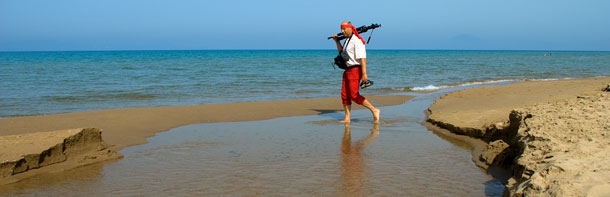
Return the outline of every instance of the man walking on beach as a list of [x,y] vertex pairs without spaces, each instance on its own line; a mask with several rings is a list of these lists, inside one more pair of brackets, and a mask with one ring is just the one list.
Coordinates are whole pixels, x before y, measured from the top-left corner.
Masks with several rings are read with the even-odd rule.
[[336,34],[332,36],[341,55],[346,61],[348,67],[343,74],[341,97],[345,113],[345,118],[340,122],[346,123],[351,121],[350,114],[352,101],[353,101],[369,109],[373,115],[374,123],[379,123],[379,118],[380,110],[376,108],[364,97],[359,94],[359,81],[368,82],[368,77],[366,71],[366,55],[365,42],[361,36],[358,33],[355,27],[348,21],[344,21],[341,25],[341,31],[346,39],[346,46],[342,46]]

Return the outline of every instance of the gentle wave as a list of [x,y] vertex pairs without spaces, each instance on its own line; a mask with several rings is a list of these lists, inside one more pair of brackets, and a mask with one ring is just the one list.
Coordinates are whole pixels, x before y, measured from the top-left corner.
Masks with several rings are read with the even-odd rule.
[[572,78],[549,78],[545,79],[525,79],[525,81],[552,81],[561,80],[565,80],[574,79]]
[[408,87],[402,87],[386,88],[382,88],[382,90],[393,92],[408,92],[429,91],[435,91],[441,89],[455,87],[461,87],[465,86],[478,85],[489,84],[507,82],[521,81],[523,80],[515,79],[503,79],[499,80],[495,80],[477,81],[456,84],[432,85],[432,84],[424,86]]
[[491,84],[498,83],[508,82],[529,81],[548,81],[565,80],[574,79],[572,78],[546,78],[542,79],[505,79],[495,80],[477,81],[469,82],[458,84],[437,85],[433,85],[421,86],[409,88],[391,88],[394,90],[403,91],[407,90],[412,91],[435,91],[441,89],[455,87],[459,87],[477,85]]
[[144,100],[156,98],[157,96],[152,94],[132,93],[121,93],[119,94],[107,94],[97,95],[75,96],[44,96],[43,98],[50,101],[63,102],[84,102],[89,100],[110,99],[133,100]]
[[411,88],[412,90],[417,91],[431,91],[440,89],[450,87],[450,86],[443,85],[439,86],[431,85],[426,85],[428,86],[419,87],[415,87]]
[[300,90],[293,92],[297,95],[300,95],[314,93],[319,93],[322,91],[316,90]]
[[152,94],[131,93],[123,93],[125,94],[110,95],[106,96],[110,98],[129,99],[134,99],[138,100],[143,99],[151,99],[156,97],[158,97]]
[[44,98],[48,100],[62,102],[75,102],[84,101],[85,99],[84,97],[72,96],[46,96],[42,98]]
[[496,80],[476,81],[457,84],[432,85],[432,84],[424,86],[408,87],[401,87],[385,88],[381,88],[382,91],[391,92],[408,92],[429,91],[435,91],[441,89],[455,87],[459,87],[477,85],[491,84],[498,83],[508,82],[525,81],[527,81],[523,79],[499,79],[501,80]]
[[506,82],[523,81],[519,79],[500,79],[498,80],[492,80],[480,81],[468,82],[460,84],[453,86],[447,86],[450,87],[459,87],[475,85],[491,84],[498,83]]

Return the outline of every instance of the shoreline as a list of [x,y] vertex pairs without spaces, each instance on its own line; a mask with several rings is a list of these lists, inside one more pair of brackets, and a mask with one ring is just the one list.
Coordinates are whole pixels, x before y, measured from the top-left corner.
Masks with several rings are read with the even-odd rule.
[[[556,81],[561,80],[580,79],[578,78],[497,78],[499,79],[479,80],[471,80],[457,83],[437,84],[431,84],[418,86],[394,87],[377,88],[378,92],[370,92],[369,95],[384,96],[398,95],[406,93],[418,93],[422,94],[436,92],[444,89],[469,86],[473,86],[502,83],[507,82],[516,83],[534,81]],[[264,100],[242,101],[215,102],[198,104],[168,105],[133,106],[124,106],[104,108],[85,108],[82,110],[72,110],[75,108],[70,108],[70,110],[59,110],[54,112],[44,113],[33,112],[29,113],[26,112],[22,113],[11,113],[0,115],[0,119],[35,116],[39,116],[59,114],[93,111],[111,110],[114,109],[141,108],[164,107],[195,106],[202,105],[224,104],[239,103],[262,102],[289,100],[301,100],[294,98],[289,98],[279,99]],[[329,98],[327,97],[317,97],[307,97],[307,99]],[[596,76],[590,78],[601,78],[609,76]]]
[[[164,132],[177,127],[194,124],[207,123],[252,121],[276,118],[331,113],[343,110],[339,98],[315,98],[311,99],[302,99],[235,103],[209,104],[186,106],[170,106],[135,108],[125,108],[54,114],[33,116],[11,117],[0,119],[0,136],[14,135],[79,128],[98,128],[103,130],[102,135],[105,142],[109,145],[111,150],[118,151],[126,147],[147,143],[146,138],[153,136],[160,132]],[[370,95],[364,95],[377,107],[399,105],[413,98],[413,96],[397,95],[384,96]],[[354,105],[353,110],[365,109],[361,106]]]
[[[603,137],[609,126],[604,126],[604,120],[610,119],[610,114],[606,105],[610,101],[608,93],[603,91],[610,83],[610,77],[589,78],[540,81],[528,81],[499,86],[477,87],[449,93],[436,100],[426,113],[427,119],[424,125],[437,134],[440,129],[440,134],[472,145],[473,162],[494,177],[499,176],[507,182],[504,195],[512,196],[546,194],[591,195],[608,194],[608,183],[599,180],[610,180],[610,171],[596,165],[605,162],[606,155],[597,155],[592,152],[610,150],[607,137]],[[495,172],[499,167],[510,173],[507,177]],[[600,177],[594,177],[589,171],[598,173]],[[567,153],[576,148],[577,153]],[[578,176],[586,174],[585,179]],[[601,138],[588,137],[597,135]],[[598,156],[593,159],[590,155]]]

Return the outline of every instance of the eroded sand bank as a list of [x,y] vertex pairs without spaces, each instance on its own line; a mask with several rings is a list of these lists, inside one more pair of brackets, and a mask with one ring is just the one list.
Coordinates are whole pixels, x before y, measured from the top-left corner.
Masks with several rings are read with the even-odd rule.
[[470,136],[481,140],[486,143],[479,153],[474,154],[473,161],[483,168],[497,166],[510,169],[512,173],[504,195],[512,196],[551,195],[574,196],[593,195],[610,195],[610,170],[607,166],[610,156],[610,97],[610,93],[604,90],[610,82],[610,77],[549,81],[533,81],[493,87],[479,87],[451,93],[440,98],[429,109],[428,121],[440,127],[457,134]]
[[112,159],[119,158],[120,154],[107,148],[102,139],[100,129],[92,128],[74,129],[13,135],[4,136],[0,136],[0,185],[13,182],[44,172],[55,171],[59,171],[93,163]]

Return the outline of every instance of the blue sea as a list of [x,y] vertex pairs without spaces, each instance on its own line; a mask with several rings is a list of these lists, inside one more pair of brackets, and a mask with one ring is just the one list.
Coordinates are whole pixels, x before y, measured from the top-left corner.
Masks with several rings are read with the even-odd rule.
[[[64,52],[0,52],[0,117],[35,115],[118,108],[205,104],[327,97],[339,97],[342,71],[333,67],[331,62],[336,55],[336,50],[188,50],[184,51],[86,51]],[[421,90],[432,90],[469,84],[486,83],[508,80],[545,80],[605,76],[610,76],[610,52],[524,51],[392,50],[368,50],[367,69],[369,77],[376,85],[363,90],[362,94],[393,94]]]

